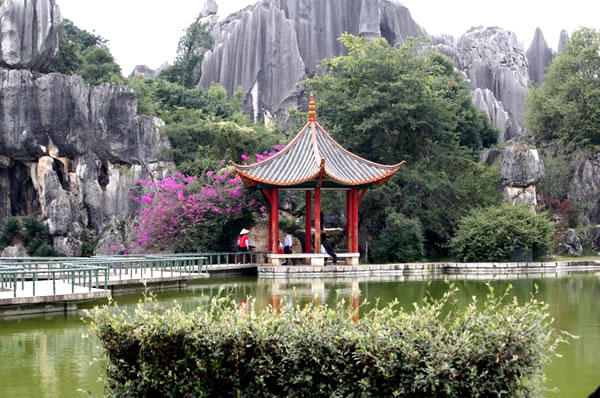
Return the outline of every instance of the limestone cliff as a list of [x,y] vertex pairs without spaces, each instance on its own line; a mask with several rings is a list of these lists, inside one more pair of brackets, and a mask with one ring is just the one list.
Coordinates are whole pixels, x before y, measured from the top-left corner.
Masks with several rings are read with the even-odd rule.
[[528,64],[529,79],[537,85],[541,84],[547,67],[550,65],[554,56],[552,49],[550,49],[545,40],[541,29],[537,28],[534,35],[532,42],[526,53]]
[[76,255],[80,251],[81,237],[87,229],[93,236],[102,233],[106,223],[112,219],[127,220],[133,216],[136,206],[128,197],[138,189],[135,182],[140,178],[160,177],[164,170],[172,169],[172,164],[166,162],[161,151],[170,146],[158,130],[161,120],[136,115],[136,97],[133,89],[107,84],[89,87],[80,77],[57,74],[38,75],[26,70],[0,70],[0,219],[13,215],[38,214],[47,224],[58,248],[67,254]]
[[263,0],[229,16],[215,25],[212,31],[215,42],[213,50],[204,55],[200,85],[207,86],[214,82],[223,85],[231,95],[238,86],[242,86],[245,110],[259,120],[266,114],[278,114],[291,106],[297,106],[300,93],[297,83],[316,72],[317,63],[322,59],[344,53],[344,47],[337,39],[345,32],[370,38],[383,37],[393,44],[403,41],[407,36],[416,36],[426,33],[412,18],[408,9],[396,1],[386,0]]
[[569,39],[569,36],[567,32],[568,31],[562,30],[560,33],[559,41],[557,49],[557,52],[560,53],[562,52],[565,46]]
[[25,68],[40,71],[47,71],[54,63],[58,48],[58,30],[62,21],[59,9],[55,0],[5,0],[0,7],[0,66],[12,68]]

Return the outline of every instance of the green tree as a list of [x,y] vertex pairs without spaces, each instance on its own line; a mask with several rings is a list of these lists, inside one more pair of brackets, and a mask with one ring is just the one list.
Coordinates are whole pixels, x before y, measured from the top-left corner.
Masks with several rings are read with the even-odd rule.
[[204,53],[212,47],[213,41],[208,24],[203,24],[200,20],[200,16],[185,30],[185,34],[180,39],[177,50],[177,57],[173,65],[161,71],[160,77],[171,82],[177,83],[187,88],[191,88],[198,84],[201,74],[201,65]]
[[382,263],[418,261],[422,259],[424,255],[423,234],[421,225],[418,219],[407,219],[404,215],[394,212],[387,216],[385,226],[380,235],[373,241],[373,256],[376,262]]
[[55,64],[51,71],[70,75],[78,73],[83,64],[81,57],[81,52],[91,47],[101,47],[106,48],[107,40],[99,36],[79,28],[70,20],[65,18],[59,29],[59,53]]
[[528,92],[526,119],[528,128],[538,141],[546,141],[559,140],[566,143],[573,143],[580,147],[591,144],[600,146],[600,32],[586,27],[575,31],[561,54],[557,56],[549,67],[542,85],[538,88],[533,88]]
[[64,30],[68,39],[79,46],[81,51],[93,46],[106,47],[108,41],[100,36],[79,28],[70,20],[65,18],[61,26]]
[[522,206],[515,206],[505,203],[499,206],[492,206],[485,208],[474,209],[468,215],[461,219],[455,236],[448,242],[452,255],[461,261],[490,261],[507,260],[512,252],[518,249],[527,250],[532,249],[535,256],[543,255],[548,251],[552,234],[555,226],[546,214],[533,214],[529,208]]
[[4,247],[9,246],[15,243],[16,241],[21,239],[21,227],[19,219],[16,217],[7,217],[5,221],[0,232],[0,247]]
[[463,77],[454,70],[453,63],[438,53],[426,50],[426,43],[420,40],[410,40],[402,45],[391,47],[383,40],[368,41],[345,33],[340,39],[348,49],[348,55],[324,60],[320,65],[327,73],[306,81],[307,88],[316,93],[319,117],[338,141],[348,149],[368,159],[385,164],[392,164],[404,159],[408,162],[393,179],[381,188],[369,193],[360,208],[361,227],[372,236],[380,234],[388,214],[395,211],[421,223],[429,249],[448,240],[458,219],[472,207],[495,203],[501,200],[497,187],[498,171],[476,163],[478,151],[496,142],[498,132],[491,127],[485,116],[475,108]]
[[103,47],[93,46],[88,48],[81,53],[82,66],[77,72],[89,84],[96,85],[107,82],[118,84],[125,84],[121,74],[120,66],[115,61],[109,50]]

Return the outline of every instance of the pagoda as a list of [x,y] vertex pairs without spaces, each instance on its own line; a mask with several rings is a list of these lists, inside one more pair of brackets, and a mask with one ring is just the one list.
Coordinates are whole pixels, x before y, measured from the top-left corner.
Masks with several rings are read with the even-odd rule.
[[[305,235],[305,253],[311,253],[320,254],[321,238],[321,190],[346,190],[346,236],[347,252],[357,254],[351,257],[350,264],[358,264],[358,205],[369,188],[380,186],[392,177],[400,168],[404,161],[394,165],[383,165],[362,158],[345,149],[331,137],[317,121],[313,95],[310,95],[308,122],[283,149],[271,157],[250,165],[232,164],[246,187],[261,189],[270,203],[269,218],[269,250],[276,254],[278,247],[278,193],[279,189],[292,190],[304,190],[306,198]],[[313,192],[314,196],[314,246],[311,235]]]

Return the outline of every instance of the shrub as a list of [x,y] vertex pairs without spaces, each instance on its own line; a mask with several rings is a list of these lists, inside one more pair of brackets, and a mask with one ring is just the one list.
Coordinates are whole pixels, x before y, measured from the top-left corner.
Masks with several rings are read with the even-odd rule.
[[28,249],[28,253],[35,257],[57,257],[61,255],[53,246],[46,242],[44,242],[37,246],[36,249],[32,252],[30,254],[29,248],[29,244],[27,248]]
[[250,197],[250,193],[244,188],[240,178],[225,169],[225,173],[218,174],[214,171],[208,171],[201,182],[195,177],[187,177],[177,171],[171,176],[158,181],[148,180],[139,180],[138,183],[148,187],[152,190],[139,198],[132,195],[131,199],[143,206],[139,214],[139,224],[133,228],[137,238],[133,248],[135,251],[148,252],[191,252],[213,250],[229,251],[239,229],[254,223],[254,213],[261,214],[265,209],[259,201]]
[[22,222],[23,230],[22,229],[23,242],[26,247],[27,253],[31,256],[55,256],[59,254],[55,251],[49,249],[53,249],[49,243],[49,233],[46,225],[39,221],[35,217],[29,216],[24,218]]
[[107,306],[91,310],[92,328],[101,341],[108,359],[106,387],[106,396],[233,397],[355,397],[363,396],[444,397],[540,397],[543,378],[542,369],[566,334],[551,327],[546,313],[547,307],[533,297],[525,303],[506,300],[508,292],[498,298],[491,293],[483,304],[473,301],[465,310],[446,315],[456,289],[452,287],[439,301],[428,299],[408,313],[395,303],[368,311],[357,321],[354,312],[340,303],[334,308],[323,306],[282,306],[281,314],[272,308],[259,313],[254,310],[253,299],[243,306],[228,297],[214,298],[209,302],[199,302],[199,308],[187,314],[178,307],[166,309],[141,302],[133,315]]
[[20,232],[21,230],[21,226],[18,218],[14,217],[8,217],[5,221],[0,232],[0,246],[6,247],[12,245],[17,240],[21,238]]
[[373,243],[373,256],[376,262],[405,262],[421,260],[424,254],[423,237],[422,227],[418,219],[409,219],[399,213],[393,212],[387,216],[385,226],[377,238]]
[[550,246],[550,242],[554,227],[552,221],[544,214],[534,214],[526,206],[515,206],[505,203],[499,206],[493,206],[474,210],[460,220],[455,236],[449,242],[450,253],[461,261],[496,261],[507,260],[512,252],[518,249],[527,250],[532,249],[535,257],[545,254]]

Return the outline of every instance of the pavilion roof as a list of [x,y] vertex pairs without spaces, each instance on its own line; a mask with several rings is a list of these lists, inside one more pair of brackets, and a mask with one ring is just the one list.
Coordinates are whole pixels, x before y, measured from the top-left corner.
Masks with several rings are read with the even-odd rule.
[[248,165],[239,165],[234,163],[234,167],[246,185],[301,187],[311,186],[338,187],[377,185],[384,182],[397,172],[404,161],[394,165],[382,165],[360,157],[346,150],[329,135],[317,121],[314,109],[314,103],[312,95],[308,122],[289,144],[276,154],[262,161]]

